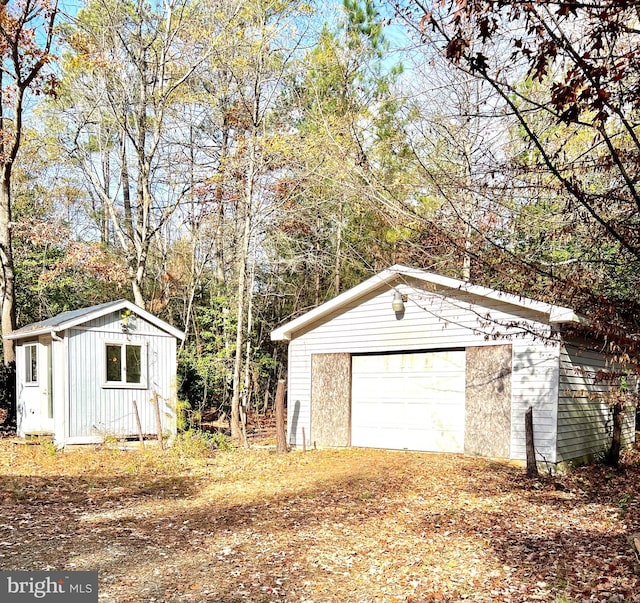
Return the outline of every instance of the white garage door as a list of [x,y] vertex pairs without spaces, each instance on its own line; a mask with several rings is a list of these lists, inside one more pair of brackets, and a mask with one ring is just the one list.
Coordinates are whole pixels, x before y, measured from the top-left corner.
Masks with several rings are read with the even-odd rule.
[[461,350],[421,353],[356,356],[352,357],[352,437],[351,442],[353,446],[447,452],[463,452],[464,446],[465,404],[465,352]]

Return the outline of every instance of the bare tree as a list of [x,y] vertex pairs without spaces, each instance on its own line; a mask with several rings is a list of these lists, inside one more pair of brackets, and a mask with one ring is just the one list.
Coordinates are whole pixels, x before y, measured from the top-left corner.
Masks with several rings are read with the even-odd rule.
[[[496,233],[490,243],[499,255],[516,263],[530,285],[537,283],[548,294],[566,298],[586,312],[594,311],[594,318],[610,336],[615,324],[623,324],[635,311],[628,305],[637,303],[637,268],[640,263],[637,217],[640,206],[640,195],[638,190],[640,145],[635,125],[640,107],[637,94],[638,68],[636,53],[640,29],[636,2],[497,2],[490,0],[441,2],[430,4],[410,0],[393,3],[421,45],[437,41],[444,56],[461,71],[484,82],[497,96],[499,114],[509,116],[514,124],[510,134],[516,146],[510,160],[495,167],[513,186],[514,195],[545,198],[554,202],[537,210],[555,213],[558,237],[571,238],[574,256],[540,261],[531,255],[531,247],[504,237],[505,231]],[[541,229],[539,235],[547,246],[556,243]],[[536,203],[520,204],[515,210],[534,208]],[[524,221],[519,234],[527,235]]]
[[126,256],[134,301],[143,308],[146,303],[144,288],[151,245],[157,234],[171,217],[187,188],[188,168],[174,161],[169,131],[177,126],[168,110],[178,102],[181,91],[207,54],[202,45],[186,47],[182,36],[186,35],[186,14],[191,8],[188,0],[170,0],[154,8],[142,0],[124,2],[109,0],[92,0],[79,15],[74,27],[67,30],[66,41],[73,51],[73,58],[66,63],[63,103],[66,126],[66,146],[71,156],[82,170],[93,193],[102,200],[119,244]]
[[[2,269],[0,292],[2,300],[1,323],[3,336],[10,334],[16,326],[14,267],[11,230],[12,222],[11,183],[12,172],[17,161],[23,134],[23,122],[25,111],[26,96],[30,90],[38,94],[52,92],[56,80],[47,69],[53,58],[51,54],[55,21],[57,14],[57,1],[39,0],[24,0],[9,7],[5,1],[0,8],[0,143],[0,262]],[[4,339],[3,349],[5,365],[15,361],[14,342]]]

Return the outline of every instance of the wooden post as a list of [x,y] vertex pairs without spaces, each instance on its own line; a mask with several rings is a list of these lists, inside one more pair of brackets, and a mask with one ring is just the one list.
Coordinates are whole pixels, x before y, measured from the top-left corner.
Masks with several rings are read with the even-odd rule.
[[613,429],[611,445],[606,456],[606,461],[608,465],[618,469],[620,462],[620,456],[622,441],[622,437],[624,413],[624,408],[622,403],[618,401],[615,401],[612,408],[613,422]]
[[525,424],[526,446],[526,465],[527,477],[532,478],[538,477],[538,472],[535,454],[533,420],[533,409],[530,405],[525,414]]
[[285,379],[279,379],[277,385],[275,403],[276,435],[276,449],[277,453],[286,453],[287,449],[285,423]]
[[305,429],[306,428],[302,427],[303,452],[306,452],[306,442]]
[[144,439],[142,431],[141,421],[136,401],[134,399],[132,402],[133,404],[134,412],[138,431],[139,439],[142,448],[144,448]]
[[161,450],[164,450],[164,443],[162,431],[162,425],[160,412],[159,401],[159,397],[158,393],[154,391],[152,398],[150,400],[154,405],[156,424],[156,428],[159,445]]

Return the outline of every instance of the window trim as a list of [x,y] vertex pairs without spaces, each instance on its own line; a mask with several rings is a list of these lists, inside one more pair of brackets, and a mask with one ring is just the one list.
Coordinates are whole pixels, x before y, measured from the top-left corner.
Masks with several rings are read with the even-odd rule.
[[[24,361],[23,365],[24,369],[24,384],[28,387],[39,387],[39,374],[40,372],[38,346],[39,348],[38,342],[30,342],[23,345],[24,351],[23,357]],[[33,379],[32,362],[29,364],[30,368],[27,370],[27,353],[31,354],[30,359],[33,360],[35,354],[35,360],[36,376],[35,380]],[[34,352],[27,352],[30,347]]]
[[[148,346],[147,342],[118,341],[105,340],[103,343],[102,362],[102,371],[103,379],[102,388],[125,389],[148,389],[147,369],[148,363]],[[132,383],[126,381],[126,346],[137,346],[141,348],[140,369],[140,383]],[[118,346],[121,350],[121,381],[109,381],[107,378],[107,348],[110,346]]]

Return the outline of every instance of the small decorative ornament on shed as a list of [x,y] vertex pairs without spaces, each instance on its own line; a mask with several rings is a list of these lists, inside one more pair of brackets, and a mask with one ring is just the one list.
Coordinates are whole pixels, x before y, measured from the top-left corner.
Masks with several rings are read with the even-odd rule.
[[121,317],[121,328],[124,333],[127,333],[136,329],[136,316],[131,310],[127,309],[122,312]]

